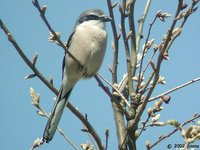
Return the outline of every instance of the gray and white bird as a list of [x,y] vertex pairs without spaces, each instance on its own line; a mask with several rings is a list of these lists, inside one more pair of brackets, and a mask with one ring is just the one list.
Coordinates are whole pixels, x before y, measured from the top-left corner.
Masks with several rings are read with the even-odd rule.
[[105,53],[107,42],[107,33],[105,29],[105,22],[111,21],[111,18],[105,15],[101,10],[97,9],[88,10],[83,12],[79,17],[76,22],[74,26],[73,31],[67,42],[68,51],[82,64],[85,69],[81,69],[77,62],[73,59],[66,53],[63,60],[63,67],[62,82],[61,87],[52,111],[48,119],[45,130],[43,136],[43,141],[49,142],[53,137],[55,133],[67,102],[71,92],[76,83],[82,78],[91,78],[96,74],[100,67],[102,63]]

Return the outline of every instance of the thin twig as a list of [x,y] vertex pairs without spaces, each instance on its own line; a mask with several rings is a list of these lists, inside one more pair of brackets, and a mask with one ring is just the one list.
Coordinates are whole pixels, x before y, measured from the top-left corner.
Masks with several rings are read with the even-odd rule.
[[119,102],[112,94],[106,86],[104,86],[104,85],[97,75],[94,76],[94,77],[98,83],[99,85],[111,99],[112,100],[116,103],[119,109],[124,113],[127,118],[128,116],[128,114],[124,108],[123,110],[123,108]]
[[[193,10],[195,6],[198,2],[194,1],[196,0],[192,1],[192,4],[190,8],[188,8],[188,10],[186,10],[185,14],[187,11],[189,11],[188,15],[184,16],[181,24],[181,25],[177,28],[182,29],[190,15],[193,13]],[[176,38],[180,35],[181,31],[180,32],[180,33],[176,35],[173,35],[166,49],[166,51],[167,53],[169,49],[173,43]]]
[[137,59],[136,41],[136,36],[135,25],[134,12],[135,8],[135,4],[136,0],[131,0],[133,1],[128,1],[130,2],[129,6],[128,15],[129,28],[131,32],[130,41],[131,39],[130,43],[131,49],[131,62],[132,72],[133,70],[132,76],[135,76],[136,71]]
[[139,50],[140,42],[142,38],[143,35],[142,34],[144,25],[146,18],[147,15],[151,4],[151,0],[147,0],[145,8],[143,14],[139,20],[138,23],[139,21],[138,35],[137,34],[136,45],[136,49],[138,53]]
[[113,54],[113,58],[112,73],[112,81],[113,85],[115,83],[117,83],[117,74],[118,58],[118,47],[119,43],[117,31],[115,21],[113,10],[113,5],[111,4],[111,0],[107,0],[107,4],[109,11],[110,17],[112,18],[111,23],[113,33],[114,41]]
[[[96,131],[90,123],[85,117],[85,116],[80,113],[79,115],[76,115],[86,127],[88,131],[93,137],[97,144],[99,148],[99,150],[104,150],[104,146],[101,139]],[[73,113],[77,112],[77,110],[71,103],[70,105],[71,109],[69,110],[72,111]]]
[[149,99],[149,101],[152,101],[156,99],[160,98],[164,95],[166,95],[180,89],[185,87],[196,82],[200,81],[200,77],[193,79],[192,80],[180,85],[173,88],[163,93]]
[[122,92],[123,92],[127,84],[128,80],[128,75],[126,74],[124,74],[123,77],[118,85],[119,87],[119,91]]
[[151,116],[149,114],[147,118],[142,124],[142,127],[137,137],[137,140],[139,138],[142,133],[145,129],[146,128],[146,124],[147,124]]
[[116,87],[111,84],[108,80],[101,75],[102,74],[97,73],[97,77],[98,76],[102,79],[110,86],[115,90],[113,91],[115,91],[119,94],[122,99],[122,101],[124,101],[129,108],[130,106],[130,105],[128,101]]
[[141,96],[142,95],[146,92],[151,88],[151,85],[148,89],[148,87],[152,80],[155,74],[155,70],[154,69],[150,75],[149,75],[148,79],[145,84],[146,85],[142,88],[141,92]]
[[134,93],[133,88],[133,82],[132,77],[133,73],[131,65],[132,64],[131,61],[132,61],[130,55],[130,51],[128,42],[127,37],[125,25],[125,18],[126,16],[125,11],[126,1],[123,0],[123,2],[122,7],[120,4],[119,9],[121,16],[121,31],[123,39],[125,49],[126,57],[127,68],[128,78],[128,79],[129,95],[133,96]]
[[[111,24],[113,33],[114,41],[112,46],[113,48],[113,62],[111,71],[112,75],[112,83],[113,85],[117,83],[118,81],[117,76],[118,58],[119,41],[120,35],[117,34],[116,26],[115,21],[114,15],[113,12],[113,8],[118,4],[116,3],[112,4],[111,1],[112,0],[107,0],[107,4],[109,11],[110,16],[112,19]],[[125,138],[125,134],[124,134],[126,130],[124,118],[124,114],[121,110],[121,109],[119,108],[123,106],[118,104],[120,103],[117,101],[113,101],[112,103],[112,107],[114,115],[115,124],[116,128],[118,143],[119,146],[123,141],[122,140],[124,136]],[[113,88],[112,87],[112,92],[116,91]],[[116,96],[112,96],[115,98],[116,98]],[[107,148],[107,143],[106,146]]]
[[108,148],[108,138],[106,138],[106,146],[105,150],[109,149]]
[[106,142],[106,145],[105,150],[109,149],[108,148],[109,138],[109,129],[107,128],[105,132],[105,136],[106,140],[105,138]]
[[154,51],[148,62],[144,68],[143,73],[143,75],[146,71],[148,67],[151,63],[152,60],[153,62],[153,57],[154,57],[157,51]]
[[[89,137],[92,144],[94,145],[95,149],[98,149],[98,147],[95,142],[94,139],[90,133],[85,125],[83,124],[85,131],[88,135],[88,137]],[[86,119],[87,119],[87,118],[86,117]]]
[[[118,35],[117,33],[116,26],[113,13],[113,9],[117,4],[118,3],[111,4],[111,0],[107,0],[107,5],[109,10],[110,16],[112,19],[111,24],[113,32],[114,40],[112,47],[113,47],[113,58],[112,71],[111,69],[112,75],[112,83],[113,85],[117,83],[117,76],[118,58],[118,49],[120,34]],[[121,108],[124,109],[122,105],[120,104],[118,100],[116,100],[112,102],[112,107],[114,115],[115,124],[116,128],[118,142],[118,146],[119,144],[120,146],[123,141],[124,136],[125,137],[126,128],[124,118],[124,114],[122,110],[121,112]],[[112,87],[112,92],[116,91],[113,88]],[[116,99],[116,96],[113,95],[113,98]],[[128,116],[128,114],[125,114],[125,116]]]
[[140,88],[141,83],[144,73],[145,72],[142,72],[143,67],[143,63],[145,55],[146,51],[145,53],[146,50],[145,50],[147,46],[147,44],[149,40],[152,28],[158,17],[158,14],[156,14],[152,22],[153,23],[150,23],[147,36],[145,43],[144,49],[142,51],[142,57],[140,62],[139,75],[138,79],[139,79],[136,91],[136,94],[139,90],[139,86]]
[[[191,9],[187,9],[191,11],[190,12],[188,15],[184,16],[184,18],[180,26],[181,27],[183,27],[189,16],[197,10],[198,9],[194,10],[194,6],[195,7],[198,2],[199,4],[199,0],[192,0],[192,4],[190,8]],[[198,8],[197,6],[196,8]]]
[[72,142],[65,134],[62,130],[61,128],[57,127],[57,128],[59,132],[70,145],[76,150],[78,150],[77,146],[72,143]]

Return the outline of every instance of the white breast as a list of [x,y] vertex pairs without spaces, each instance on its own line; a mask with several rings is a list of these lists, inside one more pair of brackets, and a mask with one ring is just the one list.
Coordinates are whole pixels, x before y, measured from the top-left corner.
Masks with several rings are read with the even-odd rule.
[[[107,35],[105,30],[97,26],[93,25],[94,26],[89,25],[85,24],[87,25],[81,25],[77,27],[75,32],[72,38],[72,42],[70,45],[69,50],[84,66],[88,70],[84,73],[84,77],[90,77],[97,73],[102,63],[104,56],[107,43]],[[66,58],[69,60],[66,60],[68,65],[67,70],[70,68],[71,68],[70,72],[73,73],[71,72],[77,73],[77,67],[74,68],[75,64],[73,60],[69,58]],[[82,74],[83,76],[83,71]]]

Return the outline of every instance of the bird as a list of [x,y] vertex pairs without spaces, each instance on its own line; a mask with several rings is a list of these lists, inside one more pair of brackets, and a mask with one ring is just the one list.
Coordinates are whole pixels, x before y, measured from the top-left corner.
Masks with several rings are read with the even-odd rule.
[[[105,28],[105,23],[110,21],[113,19],[110,17],[105,15],[103,11],[99,9],[90,9],[81,13],[74,25],[73,30],[67,42],[66,46],[68,51],[78,60],[79,64],[66,52],[63,59],[62,74],[62,81],[60,89],[52,110],[49,116],[43,135],[43,140],[47,143],[52,140],[57,128],[59,123],[65,107],[67,103],[71,92],[76,83],[81,79],[85,79],[92,78],[96,74],[100,67],[102,63],[105,54],[107,43],[107,32]],[[80,64],[85,68],[81,70]]]

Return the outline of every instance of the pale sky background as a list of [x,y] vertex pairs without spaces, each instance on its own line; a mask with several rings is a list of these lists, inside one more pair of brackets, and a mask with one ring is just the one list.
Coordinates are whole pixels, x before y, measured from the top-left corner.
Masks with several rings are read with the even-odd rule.
[[[24,77],[32,72],[23,61],[1,30],[0,33],[0,48],[1,52],[0,59],[0,95],[1,99],[0,112],[1,116],[0,127],[0,149],[5,150],[11,150],[15,149],[22,150],[28,150],[36,138],[42,136],[47,119],[41,117],[36,114],[36,109],[31,104],[31,98],[29,92],[31,86],[41,95],[41,106],[50,113],[53,103],[53,98],[56,96],[37,78],[25,81]],[[55,44],[48,43],[49,32],[40,17],[37,11],[33,6],[31,0],[0,0],[0,17],[7,26],[26,55],[31,59],[36,51],[39,55],[36,66],[48,79],[51,74],[54,79],[54,85],[59,89],[61,82],[61,67],[63,55],[63,50]],[[178,38],[170,50],[170,60],[163,63],[161,72],[162,76],[166,76],[167,85],[159,87],[153,95],[158,94],[199,76],[200,76],[200,51],[199,47],[200,23],[200,14],[198,9],[197,12],[191,16],[183,29],[182,36]],[[117,149],[117,141],[111,104],[109,98],[98,86],[96,80],[93,79],[85,81],[80,81],[74,89],[70,98],[70,100],[83,114],[87,112],[89,120],[101,137],[105,144],[105,138],[104,133],[106,128],[109,128],[110,133],[108,149],[111,150]],[[98,8],[104,10],[107,15],[108,13],[106,1],[102,0],[95,1],[93,0],[75,0],[71,1],[61,0],[58,1],[54,0],[49,1],[45,0],[40,0],[40,4],[47,4],[47,18],[54,29],[62,33],[62,40],[66,41],[79,14],[83,11],[90,8]],[[166,121],[171,118],[173,118],[182,123],[188,119],[196,112],[200,113],[200,91],[200,83],[196,83],[169,95],[172,97],[169,105],[164,105],[164,109],[161,115],[160,121]],[[66,108],[59,126],[63,129],[67,136],[80,148],[80,144],[90,141],[86,133],[80,131],[83,127],[81,122]],[[147,19],[145,27],[144,36],[147,35],[147,31],[150,22],[158,10],[166,11],[174,14],[175,12],[177,1],[171,0],[154,0]],[[150,140],[151,144],[155,142],[161,134],[165,135],[174,129],[171,127],[164,127],[162,128],[156,127],[154,128],[149,128],[142,135],[137,144],[138,150],[145,149],[145,144],[146,140]],[[105,59],[99,72],[111,82],[111,76],[107,66],[112,64],[112,55],[111,42],[113,38],[110,24],[107,24],[108,38],[108,44]],[[52,150],[57,149],[61,150],[68,149],[72,149],[62,136],[57,132],[52,140],[49,144],[45,144],[39,149],[44,150]],[[171,19],[167,19],[165,23],[158,21],[152,30],[151,38],[156,38],[155,43],[159,43],[163,35],[169,27]],[[171,137],[160,143],[155,149],[167,149],[168,144],[183,144],[179,131]],[[124,47],[120,43],[119,52],[119,82],[126,70],[124,55]],[[141,16],[146,0],[138,0],[136,4],[136,21]],[[119,25],[120,16],[118,12],[118,7],[114,10],[117,14],[116,17]],[[200,146],[200,141],[193,144]],[[153,106],[154,102],[150,106]]]

